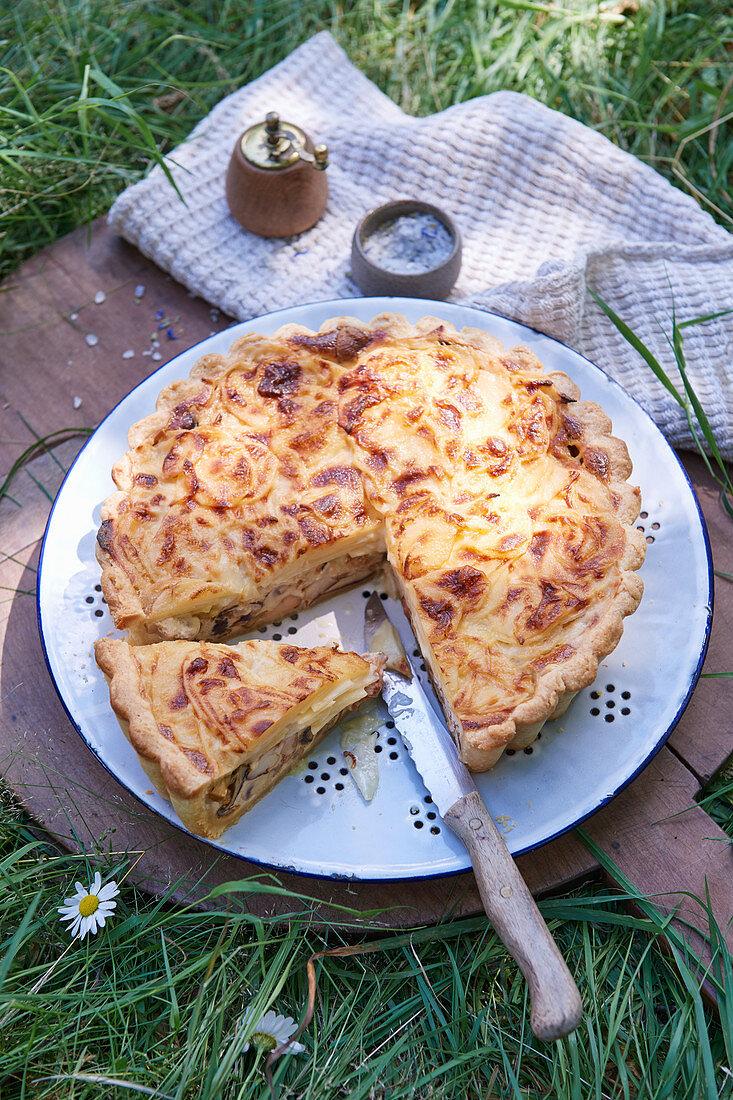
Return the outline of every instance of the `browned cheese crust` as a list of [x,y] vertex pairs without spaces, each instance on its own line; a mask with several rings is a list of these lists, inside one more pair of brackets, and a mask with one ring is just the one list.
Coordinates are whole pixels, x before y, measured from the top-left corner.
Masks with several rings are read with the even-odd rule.
[[241,642],[233,646],[207,642],[172,641],[137,647],[116,639],[102,639],[95,644],[96,661],[109,680],[110,702],[141,764],[159,794],[170,801],[185,826],[198,835],[216,838],[269,790],[301,758],[306,755],[338,718],[381,689],[382,661],[375,655],[361,656],[327,647],[302,648],[263,640]]
[[399,315],[384,314],[367,325],[350,318],[333,318],[317,334],[288,325],[271,337],[245,336],[224,356],[206,356],[188,379],[162,391],[156,413],[131,429],[130,450],[113,471],[120,491],[105,503],[98,545],[105,594],[117,624],[141,638],[224,635],[272,619],[372,572],[385,551],[462,757],[475,771],[492,767],[507,745],[528,745],[546,719],[563,711],[573,693],[592,682],[600,660],[620,641],[623,617],[636,609],[642,592],[643,537],[633,527],[640,505],[625,444],[611,435],[611,422],[598,405],[581,401],[576,385],[562,373],[548,373],[528,348],[504,349],[490,334],[425,317],[415,327]]

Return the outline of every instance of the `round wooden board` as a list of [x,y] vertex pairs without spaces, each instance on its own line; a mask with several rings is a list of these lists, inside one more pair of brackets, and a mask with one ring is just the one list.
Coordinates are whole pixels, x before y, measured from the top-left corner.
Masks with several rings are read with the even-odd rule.
[[[142,855],[132,877],[144,889],[204,905],[212,886],[255,877],[294,892],[299,898],[248,891],[244,884],[230,901],[264,917],[310,906],[319,919],[391,927],[428,923],[482,911],[472,874],[409,882],[369,883],[278,874],[222,854],[162,821],[119,785],[95,759],[69,721],[46,670],[37,629],[34,593],[39,544],[52,498],[80,443],[75,440],[37,458],[12,483],[13,498],[0,501],[2,536],[1,584],[17,596],[1,605],[0,641],[2,645],[0,751],[5,779],[34,818],[72,852]],[[0,296],[1,363],[3,395],[0,470],[7,470],[28,441],[60,428],[96,424],[122,396],[159,364],[230,322],[170,279],[98,222],[87,232],[78,230],[23,266]],[[585,825],[586,831],[642,892],[669,896],[669,906],[679,903],[679,890],[704,896],[706,880],[720,925],[726,928],[733,914],[729,839],[693,801],[702,783],[723,763],[733,748],[729,681],[702,680],[669,743],[636,781]],[[534,894],[553,892],[599,870],[596,862],[574,834],[568,834],[517,861]],[[717,489],[699,460],[685,456],[710,528],[717,568],[733,572],[729,521],[720,507]],[[706,668],[722,670],[729,655],[733,621],[730,596],[722,591]],[[706,932],[696,906],[687,913]],[[88,345],[86,335],[97,335],[97,344]]]

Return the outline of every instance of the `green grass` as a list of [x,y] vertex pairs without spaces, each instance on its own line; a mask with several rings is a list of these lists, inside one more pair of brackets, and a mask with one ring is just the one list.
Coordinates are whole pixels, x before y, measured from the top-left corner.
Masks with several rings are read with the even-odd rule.
[[[264,71],[312,33],[329,28],[358,66],[407,111],[421,115],[503,87],[526,92],[596,128],[691,192],[725,226],[733,220],[730,51],[733,17],[728,3],[545,3],[519,0],[407,3],[177,2],[22,2],[0,7],[0,269],[10,273],[25,257],[107,209],[115,195],[175,145],[219,98]],[[537,1043],[529,1030],[525,984],[482,917],[378,938],[374,952],[317,961],[318,993],[304,1055],[281,1059],[274,1071],[276,1089],[283,1098],[382,1098],[607,1100],[694,1100],[733,1096],[733,984],[727,952],[715,955],[720,1016],[705,1007],[690,966],[661,947],[661,922],[651,905],[631,917],[620,896],[592,882],[542,908],[580,986],[588,1013],[575,1038],[551,1045]],[[55,910],[79,878],[126,876],[130,863],[62,853],[38,834],[8,796],[0,807],[0,1097],[87,1098],[151,1095],[208,1100],[269,1097],[262,1058],[244,1052],[243,1014],[252,1003],[301,1018],[307,1001],[306,965],[311,953],[364,942],[364,933],[344,926],[320,927],[296,895],[289,920],[273,923],[238,912],[235,896],[220,895],[207,913],[141,893],[126,878],[114,918],[100,934],[70,947]],[[733,836],[733,776],[728,772],[705,794],[704,808]]]
[[[702,458],[711,476],[720,487],[722,503],[727,513],[733,518],[733,479],[727,464],[721,454],[714,434],[706,413],[689,379],[684,347],[684,329],[700,324],[733,311],[727,310],[678,323],[673,301],[670,332],[662,331],[673,353],[682,388],[677,387],[658,360],[629,327],[594,291],[590,289],[590,294],[626,340],[638,353],[653,373],[684,412],[695,448]],[[708,674],[703,675],[729,675],[725,673]]]
[[[615,895],[598,886],[543,903],[542,909],[580,986],[587,1012],[575,1037],[549,1046],[534,1040],[529,1030],[525,985],[484,918],[466,919],[404,934],[387,933],[370,941],[371,953],[319,960],[315,1017],[303,1037],[306,1053],[281,1059],[274,1068],[275,1089],[281,1097],[441,1097],[669,1097],[678,1100],[732,1095],[727,1071],[733,1051],[729,998],[730,978],[716,960],[724,1027],[714,1023],[683,960],[681,976],[658,942],[663,926],[651,907],[639,918],[626,913]],[[75,877],[87,881],[95,865],[89,860],[58,854],[8,804],[3,811],[4,839],[0,847],[0,930],[5,944],[0,970],[0,1088],[3,1096],[84,1097],[144,1095],[225,1098],[268,1097],[262,1056],[241,1050],[249,1036],[240,1023],[250,1004],[261,1010],[270,1004],[300,1019],[307,997],[306,963],[311,954],[355,939],[347,927],[320,929],[295,895],[289,919],[271,923],[239,912],[222,898],[210,913],[146,897],[124,882],[115,916],[100,933],[70,947],[55,910]],[[107,863],[104,873],[122,879],[129,862]],[[261,889],[273,881],[263,873]]]
[[522,91],[585,122],[655,167],[702,202],[723,224],[732,224],[730,119],[733,103],[728,46],[733,32],[733,18],[728,0],[689,3],[577,0],[554,4],[522,0],[465,0],[416,4],[361,0],[346,4],[287,0],[150,4],[135,0],[112,6],[107,0],[24,0],[0,6],[0,215],[2,219],[1,271],[9,272],[27,255],[108,208],[114,196],[181,140],[218,99],[270,67],[311,34],[327,27],[368,76],[410,113],[423,114],[502,88]]

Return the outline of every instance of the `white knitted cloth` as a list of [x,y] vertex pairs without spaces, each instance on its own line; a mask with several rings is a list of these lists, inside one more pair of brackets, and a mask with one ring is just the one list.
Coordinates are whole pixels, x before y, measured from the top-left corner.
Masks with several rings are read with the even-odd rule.
[[[628,324],[660,360],[678,385],[680,381],[664,332],[670,333],[673,295],[678,321],[733,308],[733,238],[689,197],[601,135],[521,94],[499,92],[463,103],[426,118],[410,118],[360,73],[326,31],[313,37],[267,73],[219,103],[167,160],[184,203],[159,167],[120,195],[109,214],[110,226],[192,291],[240,320],[301,303],[360,295],[349,274],[351,240],[356,223],[368,209],[395,198],[424,197],[451,212],[463,232],[463,267],[449,300],[491,310],[529,325],[578,350],[618,380],[652,416],[674,445],[691,445],[684,413],[592,300],[586,288],[593,288]],[[318,225],[292,239],[262,239],[242,229],[230,215],[224,195],[225,172],[237,135],[273,109],[329,146],[329,202]],[[733,315],[683,330],[689,374],[724,454],[733,459]]]

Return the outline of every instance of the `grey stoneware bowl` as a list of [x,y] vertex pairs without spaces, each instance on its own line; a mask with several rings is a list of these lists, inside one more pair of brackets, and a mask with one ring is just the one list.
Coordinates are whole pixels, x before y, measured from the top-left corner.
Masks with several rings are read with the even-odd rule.
[[[358,223],[352,240],[351,265],[353,277],[365,296],[403,296],[417,298],[444,299],[450,292],[458,276],[461,264],[462,246],[460,231],[450,215],[431,204],[417,200],[400,200],[390,202],[367,213]],[[453,246],[449,255],[442,263],[427,270],[408,274],[393,272],[379,266],[366,256],[364,244],[374,231],[385,223],[399,217],[414,213],[432,215],[447,229],[452,238]]]

